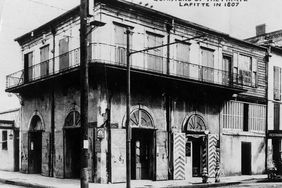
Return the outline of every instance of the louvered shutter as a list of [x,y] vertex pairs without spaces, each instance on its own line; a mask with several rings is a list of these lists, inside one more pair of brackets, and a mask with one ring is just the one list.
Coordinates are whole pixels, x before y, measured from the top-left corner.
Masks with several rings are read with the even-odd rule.
[[273,82],[274,88],[273,90],[274,94],[274,100],[281,100],[281,96],[280,91],[281,90],[280,86],[281,88],[280,83],[280,68],[275,66],[274,67],[274,84]]
[[126,130],[124,129],[112,129],[111,132],[111,181],[112,183],[121,182],[125,182],[126,180]]
[[48,132],[43,132],[42,135],[42,165],[41,170],[42,168],[41,172],[42,170],[41,174],[44,176],[50,176],[50,133]]
[[55,177],[62,178],[64,178],[64,152],[63,145],[64,141],[63,136],[63,131],[58,131],[60,132],[55,132],[55,157],[54,172]]
[[168,149],[167,136],[167,132],[165,131],[157,131],[156,134],[156,145],[157,149],[156,164],[156,171],[157,169],[156,175],[156,179],[159,180],[167,180],[168,178]]
[[22,134],[21,143],[22,141],[21,146],[21,172],[26,173],[28,173],[28,149],[29,137],[29,133],[27,132],[25,132]]

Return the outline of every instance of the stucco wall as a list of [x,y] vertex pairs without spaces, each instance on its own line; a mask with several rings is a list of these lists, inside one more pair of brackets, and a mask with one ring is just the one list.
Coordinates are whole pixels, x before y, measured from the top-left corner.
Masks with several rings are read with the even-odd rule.
[[14,171],[14,140],[9,138],[9,135],[12,134],[13,134],[13,130],[7,129],[6,130],[0,129],[0,141],[2,141],[2,133],[3,131],[7,131],[7,150],[3,150],[2,148],[2,144],[0,144],[0,161],[1,161],[0,165],[0,169],[3,170]]
[[221,156],[222,172],[224,176],[237,175],[241,175],[241,143],[244,142],[250,142],[251,144],[251,156],[252,154],[251,161],[251,168],[252,174],[262,174],[265,170],[265,139],[264,137],[252,136],[250,132],[249,136],[248,134],[242,134],[238,136],[234,134],[223,134],[221,138]]

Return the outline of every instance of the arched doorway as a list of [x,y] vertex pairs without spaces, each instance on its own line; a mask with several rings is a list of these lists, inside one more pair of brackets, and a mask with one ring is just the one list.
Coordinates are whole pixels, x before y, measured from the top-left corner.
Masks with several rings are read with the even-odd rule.
[[188,177],[197,177],[202,175],[203,169],[205,167],[206,163],[206,141],[207,129],[205,121],[202,115],[195,113],[196,114],[192,114],[185,119],[184,124],[184,131],[186,134],[186,171],[188,175]]
[[65,120],[64,127],[64,159],[65,157],[64,164],[64,177],[67,178],[79,178],[80,176],[80,155],[81,151],[80,140],[80,115],[78,111],[71,111],[67,116]]
[[145,110],[139,107],[132,112],[130,116],[130,125],[132,129],[131,154],[132,179],[153,179],[155,170],[155,154],[156,156],[155,149],[155,130],[153,120],[150,114]]
[[42,152],[42,132],[43,130],[41,118],[37,115],[34,115],[32,118],[30,124],[29,133],[28,153],[28,169],[29,173],[37,174],[41,173]]

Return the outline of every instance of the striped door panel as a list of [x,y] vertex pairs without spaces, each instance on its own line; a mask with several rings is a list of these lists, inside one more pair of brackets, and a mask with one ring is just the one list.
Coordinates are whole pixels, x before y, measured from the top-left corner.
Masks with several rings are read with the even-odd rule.
[[211,135],[208,135],[208,148],[207,146],[208,152],[208,158],[207,156],[208,162],[208,171],[209,177],[215,177],[216,168],[218,161],[218,155],[216,147],[217,146],[217,142],[218,140],[217,135],[213,134],[209,134]]
[[174,173],[174,179],[177,180],[184,180],[185,178],[185,133],[174,133],[174,138],[173,142],[174,144],[173,151]]

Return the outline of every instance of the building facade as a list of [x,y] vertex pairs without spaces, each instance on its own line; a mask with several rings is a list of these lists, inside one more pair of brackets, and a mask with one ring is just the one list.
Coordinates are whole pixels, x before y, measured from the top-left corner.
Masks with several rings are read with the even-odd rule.
[[0,170],[15,171],[19,171],[20,162],[19,157],[20,156],[19,149],[19,130],[20,110],[18,109],[14,109],[12,110],[11,110],[0,112],[0,144],[1,142],[0,149],[0,158],[1,162],[0,166]]
[[268,97],[267,95],[268,103],[268,123],[267,130],[268,148],[268,152],[267,161],[268,168],[271,168],[275,165],[282,174],[281,161],[281,140],[282,136],[281,120],[281,115],[282,115],[280,110],[281,106],[281,89],[282,85],[281,84],[282,52],[281,46],[282,44],[282,31],[280,30],[272,32],[266,33],[265,24],[262,25],[257,27],[258,28],[262,27],[264,32],[260,32],[257,36],[246,39],[248,41],[268,48],[268,59],[269,57],[268,64]]
[[[92,26],[88,33],[89,92],[88,126],[89,142],[89,176],[91,181],[104,183],[109,182],[126,182],[126,132],[125,128],[126,98],[126,52],[127,40],[126,29],[130,29],[129,39],[131,52],[169,43],[174,42],[175,44],[133,54],[129,57],[131,64],[131,94],[130,125],[132,129],[131,150],[132,179],[148,179],[155,180],[184,179],[200,176],[206,169],[210,177],[215,177],[216,171],[221,170],[224,175],[245,174],[259,174],[265,171],[266,82],[266,49],[231,37],[225,34],[145,7],[121,0],[111,2],[102,0],[95,2],[94,17],[96,22],[103,23],[103,27]],[[80,150],[80,96],[79,73],[80,56],[79,41],[79,6],[62,15],[15,40],[22,46],[23,70],[7,76],[7,91],[21,94],[22,102],[22,134],[21,171],[27,173],[40,173],[46,176],[54,176],[60,178],[79,178],[80,166],[79,156]]]

